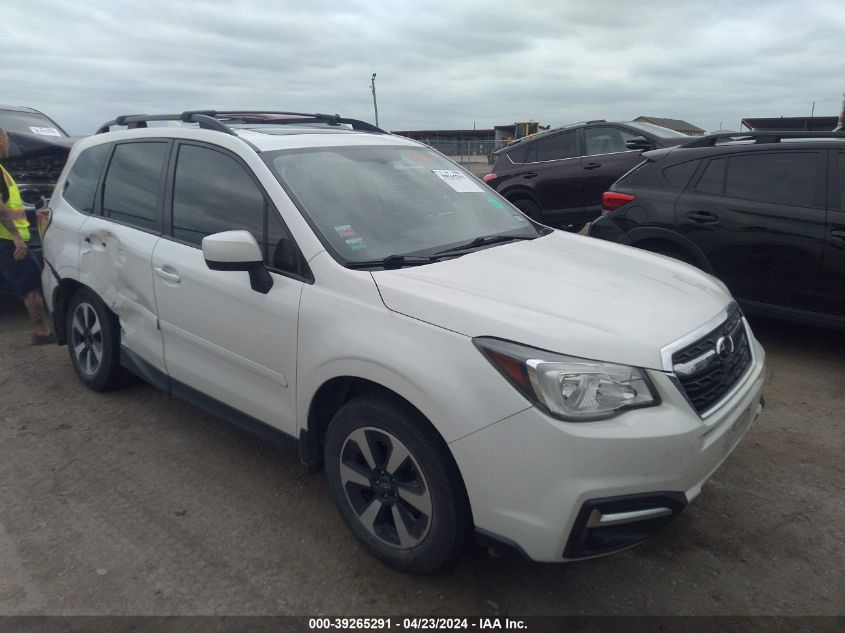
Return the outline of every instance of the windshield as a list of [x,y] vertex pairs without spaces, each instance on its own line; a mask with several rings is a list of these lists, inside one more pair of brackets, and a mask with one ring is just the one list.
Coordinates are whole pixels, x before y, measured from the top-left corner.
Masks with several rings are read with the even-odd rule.
[[0,110],[0,128],[4,128],[7,132],[33,134],[44,136],[53,136],[66,137],[67,135],[59,126],[43,114],[37,113]]
[[541,230],[494,191],[441,155],[428,148],[401,146],[348,146],[311,148],[262,153],[263,157],[286,189],[295,199],[327,248],[345,262],[361,262],[380,259],[393,255],[431,255],[451,246],[484,236],[511,235],[518,237],[537,237]]
[[626,125],[637,128],[650,133],[656,136],[666,138],[689,138],[687,135],[668,128],[645,122],[636,121],[626,122]]

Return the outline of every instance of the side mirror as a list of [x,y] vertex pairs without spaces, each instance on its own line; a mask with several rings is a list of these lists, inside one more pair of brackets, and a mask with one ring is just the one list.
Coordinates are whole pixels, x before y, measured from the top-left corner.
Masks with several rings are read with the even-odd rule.
[[202,239],[202,250],[208,268],[212,270],[229,271],[245,271],[249,273],[251,288],[266,295],[273,286],[273,280],[264,263],[260,247],[250,232],[245,230],[236,230],[212,234]]
[[637,138],[631,139],[626,142],[626,146],[628,150],[632,150],[647,151],[653,149],[653,146],[651,142],[645,138]]

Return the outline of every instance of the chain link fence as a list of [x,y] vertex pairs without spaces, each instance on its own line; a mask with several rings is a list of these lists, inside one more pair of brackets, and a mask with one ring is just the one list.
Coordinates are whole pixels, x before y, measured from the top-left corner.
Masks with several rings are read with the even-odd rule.
[[456,162],[464,164],[471,163],[481,163],[488,164],[492,153],[508,144],[509,141],[443,139],[429,138],[417,140],[430,146]]

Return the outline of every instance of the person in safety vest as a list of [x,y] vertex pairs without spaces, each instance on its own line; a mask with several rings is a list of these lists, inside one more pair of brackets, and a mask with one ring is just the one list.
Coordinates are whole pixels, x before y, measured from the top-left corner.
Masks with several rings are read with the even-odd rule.
[[[47,319],[41,289],[41,273],[39,265],[28,249],[26,242],[30,237],[29,225],[19,190],[14,180],[0,163],[0,224],[0,273],[7,283],[23,301],[34,325],[33,344],[43,344],[56,341]],[[0,127],[0,160],[7,158],[9,146],[8,134]]]

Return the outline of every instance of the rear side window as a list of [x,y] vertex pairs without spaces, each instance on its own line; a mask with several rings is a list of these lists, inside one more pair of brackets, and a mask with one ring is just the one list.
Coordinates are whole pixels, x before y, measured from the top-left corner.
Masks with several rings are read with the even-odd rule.
[[727,163],[727,158],[718,158],[710,161],[702,175],[699,179],[695,188],[701,191],[721,194],[724,190],[724,180]]
[[224,231],[242,229],[250,231],[260,243],[264,230],[264,196],[241,165],[231,157],[211,149],[189,145],[182,145],[179,150],[175,175],[173,201],[173,237],[199,246],[204,236]]
[[538,162],[556,160],[578,156],[576,131],[571,131],[539,139],[531,143],[524,162]]
[[816,152],[779,152],[775,153],[738,155],[731,157],[726,181],[726,194],[730,196],[776,203],[809,206],[813,204],[815,196],[815,184],[818,165]]
[[96,189],[111,144],[101,144],[82,151],[77,158],[65,182],[63,194],[64,199],[77,210],[86,213],[92,213]]
[[169,146],[167,142],[134,142],[118,144],[115,148],[105,179],[103,197],[103,214],[108,217],[140,228],[152,230],[160,227],[160,206],[159,195],[162,171]]
[[671,186],[682,188],[686,187],[694,173],[700,163],[700,159],[677,164],[663,170],[664,177]]

